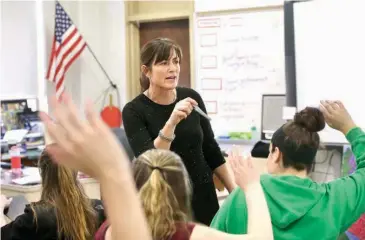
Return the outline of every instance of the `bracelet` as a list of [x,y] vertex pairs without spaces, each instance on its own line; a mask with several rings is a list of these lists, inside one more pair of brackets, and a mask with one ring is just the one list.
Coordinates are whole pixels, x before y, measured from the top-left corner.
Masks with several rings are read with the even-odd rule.
[[160,129],[158,136],[162,139],[166,141],[171,142],[175,139],[175,135],[174,133],[172,137],[168,137],[163,134],[161,130]]

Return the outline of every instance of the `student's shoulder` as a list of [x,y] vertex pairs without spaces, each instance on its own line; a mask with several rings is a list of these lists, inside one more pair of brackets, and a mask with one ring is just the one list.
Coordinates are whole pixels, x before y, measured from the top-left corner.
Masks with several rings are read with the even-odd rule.
[[25,219],[29,220],[31,219],[33,223],[37,222],[38,227],[47,227],[54,226],[56,219],[56,210],[54,206],[50,204],[42,202],[35,202],[37,203],[32,203],[26,206],[24,210],[24,214],[26,215]]
[[33,206],[34,204],[29,205],[28,203],[25,208],[23,213],[16,217],[13,221],[6,225],[1,228],[2,236],[7,236],[8,234],[13,235],[14,233],[27,232],[32,231],[30,230],[35,229],[35,224],[34,226],[35,220],[35,211],[37,211]]
[[[244,192],[238,187],[230,193],[224,201],[222,205],[213,219],[210,226],[215,229],[226,232],[236,231],[237,225],[241,224],[240,229],[243,225],[247,218],[247,209],[245,197]],[[242,234],[242,232],[234,232],[237,234]]]
[[[224,202],[224,203],[228,202],[226,203],[231,206],[231,205],[235,206],[236,204],[241,205],[243,199],[244,202],[245,200],[245,194],[243,190],[239,187],[237,187],[229,194]],[[226,201],[227,200],[229,201]]]
[[232,211],[236,211],[236,208],[241,208],[246,205],[246,202],[244,193],[240,187],[238,187],[235,189],[227,196],[219,210],[217,215],[222,214],[224,215],[227,214]]

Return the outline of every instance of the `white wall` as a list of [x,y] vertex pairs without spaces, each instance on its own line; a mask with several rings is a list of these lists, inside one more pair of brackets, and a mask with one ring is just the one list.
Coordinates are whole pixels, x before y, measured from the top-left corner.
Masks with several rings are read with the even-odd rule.
[[[94,53],[108,74],[112,81],[118,85],[120,92],[122,102],[126,101],[126,79],[125,48],[125,26],[124,5],[124,1],[82,1],[80,4],[80,22],[79,27]],[[82,99],[89,98],[94,100],[99,97],[103,90],[110,86],[107,78],[94,59],[90,51],[86,50],[83,54],[81,61],[81,73]],[[97,106],[100,108],[103,101],[100,99]],[[114,105],[117,102],[116,95],[114,95]]]
[[[22,33],[33,33],[27,38],[14,34],[8,35],[1,47],[6,45],[7,51],[6,56],[1,48],[1,68],[17,69],[12,78],[17,79],[26,86],[33,86],[37,85],[37,76],[40,84],[44,84],[44,88],[37,88],[41,91],[35,93],[43,101],[47,101],[45,96],[53,93],[55,86],[51,83],[45,80],[41,79],[46,73],[53,40],[54,28],[54,21],[55,1],[35,0],[42,4],[41,8],[43,12],[43,24],[36,26],[35,10],[26,5],[35,5],[35,1],[31,2],[24,1],[20,2],[14,1],[5,1],[7,8],[12,7],[12,12],[2,16],[1,20],[3,28],[2,37],[5,30],[14,28],[13,22],[17,24],[15,28],[26,29]],[[60,2],[72,19],[113,81],[119,86],[122,103],[126,101],[126,90],[125,49],[125,25],[124,2],[111,0],[105,1],[65,1]],[[66,89],[73,97],[76,103],[81,106],[84,99],[95,100],[109,85],[107,79],[86,47],[84,51],[81,55],[71,66],[66,75]],[[38,45],[43,43],[39,39],[43,37],[44,51],[38,51],[39,56],[32,59],[31,64],[26,64],[23,56],[19,52],[12,57],[10,53],[19,48],[19,41],[25,41],[25,46],[23,43],[22,54],[26,53],[26,56],[37,54],[37,36],[38,38]],[[15,96],[17,87],[13,82],[6,81],[2,70],[0,89],[10,89],[10,94]],[[35,36],[37,27],[44,30],[44,35],[39,34]],[[15,19],[15,12],[19,13],[19,8],[26,13],[19,14]],[[101,109],[101,100],[97,106],[97,110]],[[30,16],[33,16],[33,21],[29,20]],[[4,12],[4,6],[2,6],[2,12]],[[43,64],[38,61],[44,60]],[[19,59],[23,62],[15,61]],[[21,77],[17,76],[22,73]],[[7,71],[12,73],[15,71]]]
[[[27,1],[1,1],[1,10],[0,14],[1,18],[1,35],[0,54],[1,58],[0,73],[0,99],[6,99],[16,97],[20,98],[25,97],[37,97],[37,66],[36,23],[35,2]],[[17,15],[22,17],[14,17]]]

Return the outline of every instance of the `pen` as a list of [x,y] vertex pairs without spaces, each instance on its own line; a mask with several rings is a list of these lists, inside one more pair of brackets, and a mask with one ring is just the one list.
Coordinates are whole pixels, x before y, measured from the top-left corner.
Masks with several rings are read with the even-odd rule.
[[195,110],[196,111],[202,116],[208,120],[211,121],[211,118],[203,111],[197,106],[193,106]]

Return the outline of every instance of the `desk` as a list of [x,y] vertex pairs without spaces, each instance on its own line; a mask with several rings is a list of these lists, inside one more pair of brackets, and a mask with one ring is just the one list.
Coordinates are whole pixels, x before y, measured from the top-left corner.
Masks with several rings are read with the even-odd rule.
[[[35,202],[40,200],[41,192],[42,188],[41,184],[26,186],[8,183],[4,183],[6,184],[1,184],[1,193],[7,196],[12,196],[21,195],[25,196],[26,199],[31,202]],[[98,181],[92,178],[81,178],[79,180],[84,189],[86,195],[90,198],[96,199],[100,199],[100,185]]]
[[[26,153],[21,155],[22,160],[21,160],[23,165],[26,166],[30,166],[32,167],[37,166],[39,157],[41,156],[42,152],[41,150],[28,150]],[[10,161],[10,155],[7,153],[3,153],[5,154],[1,154],[1,161]]]

